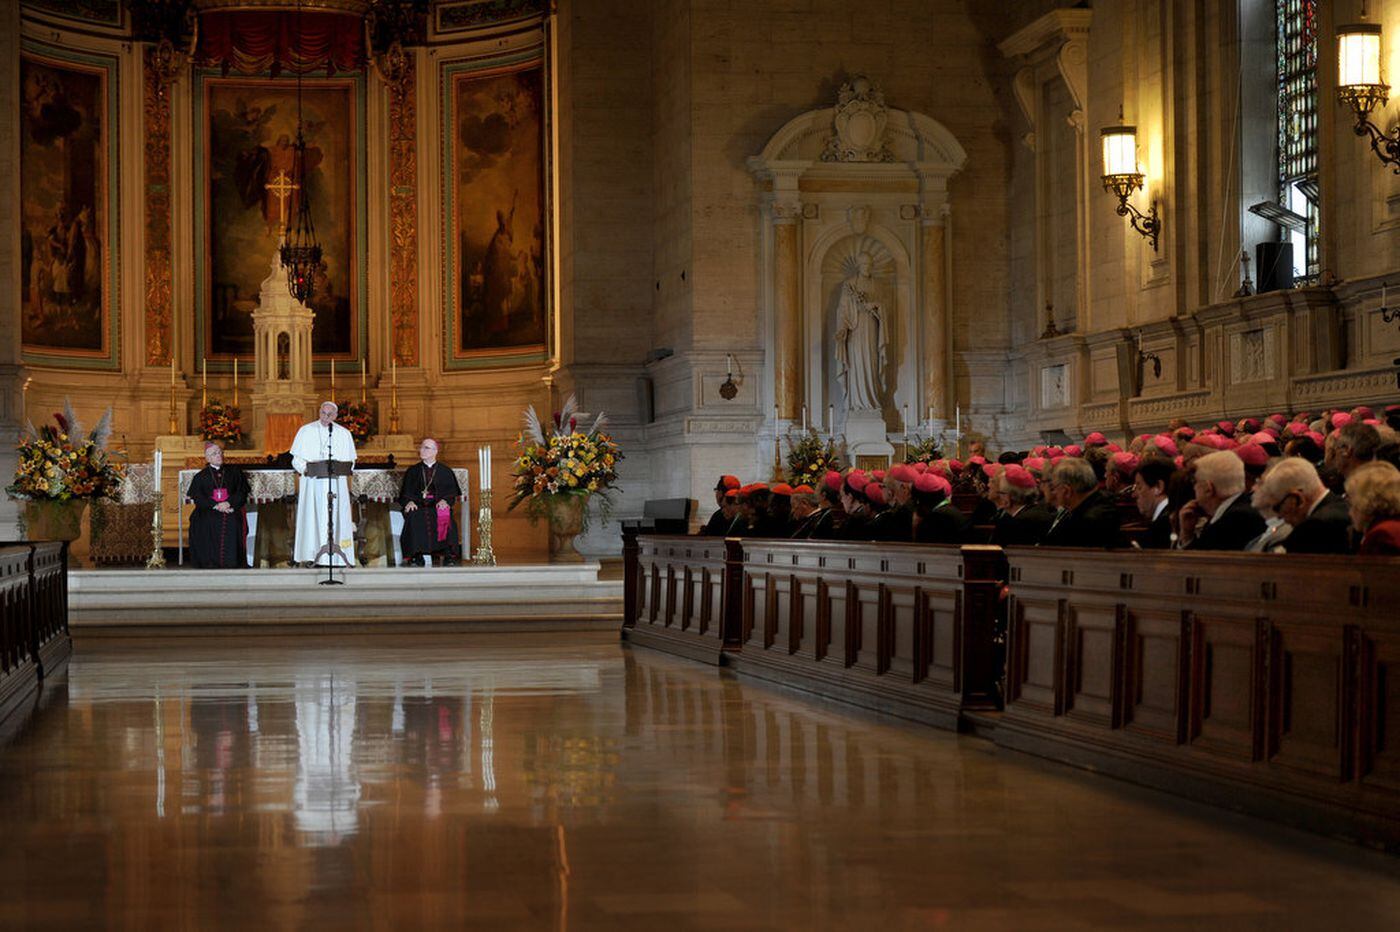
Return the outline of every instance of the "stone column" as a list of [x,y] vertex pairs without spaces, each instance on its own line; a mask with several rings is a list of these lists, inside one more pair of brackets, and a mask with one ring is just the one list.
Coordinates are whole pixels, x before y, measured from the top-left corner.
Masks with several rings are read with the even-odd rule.
[[[0,477],[7,486],[14,474],[18,459],[13,443],[21,426],[23,371],[21,367],[21,256],[19,224],[7,210],[7,221],[0,229]],[[0,126],[0,200],[18,213],[20,200],[20,69],[19,63],[20,3],[4,4],[0,18],[0,111],[3,115]],[[0,538],[15,538],[18,506],[0,494]]]
[[922,225],[922,280],[924,319],[922,354],[924,375],[923,406],[915,421],[922,421],[931,408],[933,419],[946,419],[948,414],[948,319],[945,254],[945,217],[942,212],[925,209]]
[[793,420],[799,418],[803,395],[801,292],[802,281],[800,233],[801,207],[796,201],[776,202],[772,205],[774,229],[774,350],[775,400],[779,418]]

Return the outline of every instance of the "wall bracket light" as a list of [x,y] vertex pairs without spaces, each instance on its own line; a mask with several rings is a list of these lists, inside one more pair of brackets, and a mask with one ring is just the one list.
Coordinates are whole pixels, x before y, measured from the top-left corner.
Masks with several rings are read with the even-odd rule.
[[1158,250],[1161,221],[1155,200],[1146,214],[1129,202],[1132,195],[1144,186],[1144,177],[1137,167],[1137,154],[1136,127],[1123,123],[1120,109],[1119,124],[1102,129],[1103,169],[1102,181],[1105,190],[1118,198],[1117,215],[1128,218],[1132,228],[1149,241],[1154,251]]
[[1385,106],[1391,88],[1383,81],[1381,74],[1382,31],[1380,25],[1365,21],[1364,3],[1360,22],[1339,26],[1337,30],[1338,50],[1338,68],[1337,91],[1339,102],[1350,107],[1356,120],[1354,130],[1358,136],[1369,137],[1371,147],[1382,163],[1391,166],[1393,172],[1400,174],[1400,130],[1389,134],[1372,122],[1369,115],[1378,106]]

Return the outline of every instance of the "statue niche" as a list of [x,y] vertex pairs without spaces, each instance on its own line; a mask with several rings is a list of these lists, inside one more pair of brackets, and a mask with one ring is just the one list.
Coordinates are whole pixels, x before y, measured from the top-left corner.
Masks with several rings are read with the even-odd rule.
[[829,376],[837,385],[843,413],[882,418],[892,405],[892,387],[898,384],[897,367],[899,356],[895,337],[898,315],[894,299],[897,285],[894,258],[883,244],[871,236],[850,236],[833,244],[822,263],[823,291],[828,297],[826,352]]

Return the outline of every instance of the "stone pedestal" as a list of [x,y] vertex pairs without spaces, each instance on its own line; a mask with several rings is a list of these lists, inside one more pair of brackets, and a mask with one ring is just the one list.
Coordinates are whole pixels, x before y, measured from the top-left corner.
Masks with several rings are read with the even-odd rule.
[[884,463],[877,468],[886,468],[896,450],[888,440],[886,425],[881,412],[872,410],[853,410],[847,413],[845,428],[846,447],[853,465],[868,468],[872,465],[870,461],[882,457]]

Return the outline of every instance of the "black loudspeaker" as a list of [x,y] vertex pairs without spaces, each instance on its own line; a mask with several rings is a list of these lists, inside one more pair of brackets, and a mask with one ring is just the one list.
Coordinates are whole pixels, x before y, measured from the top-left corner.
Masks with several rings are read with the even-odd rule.
[[1289,242],[1261,242],[1256,245],[1257,293],[1261,293],[1292,288],[1294,283],[1293,274],[1293,244]]

